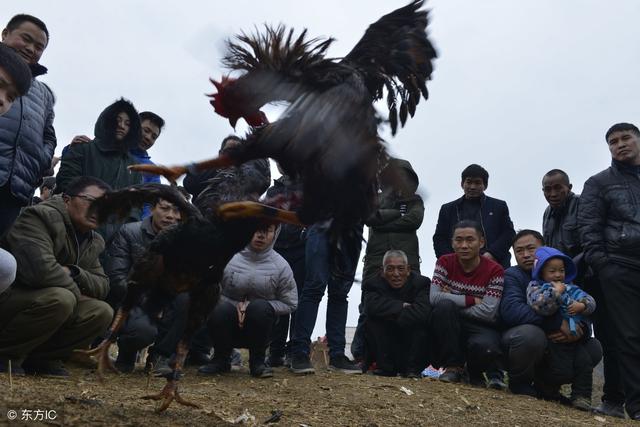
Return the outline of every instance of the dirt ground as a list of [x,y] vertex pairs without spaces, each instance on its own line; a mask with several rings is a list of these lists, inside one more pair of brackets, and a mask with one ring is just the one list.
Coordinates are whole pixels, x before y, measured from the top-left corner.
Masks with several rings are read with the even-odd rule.
[[[71,367],[72,377],[67,380],[14,376],[12,388],[6,375],[0,375],[0,424],[19,425],[104,426],[221,426],[238,424],[261,425],[276,411],[283,413],[276,425],[291,426],[412,426],[502,425],[519,426],[539,425],[578,426],[626,425],[624,421],[613,418],[596,416],[551,403],[491,390],[442,383],[426,379],[381,378],[368,375],[347,375],[322,369],[314,375],[298,377],[281,368],[275,370],[275,376],[270,379],[255,379],[249,376],[246,369],[221,376],[209,377],[197,376],[195,368],[187,368],[181,387],[183,397],[199,405],[202,409],[189,409],[173,403],[165,413],[154,413],[155,403],[140,399],[142,395],[158,392],[164,384],[164,379],[149,378],[141,372],[127,375],[108,375],[104,383],[100,384],[91,370]],[[56,410],[56,419],[41,421],[21,421],[22,409],[41,410]],[[16,421],[8,421],[7,416],[9,410],[17,411]]]

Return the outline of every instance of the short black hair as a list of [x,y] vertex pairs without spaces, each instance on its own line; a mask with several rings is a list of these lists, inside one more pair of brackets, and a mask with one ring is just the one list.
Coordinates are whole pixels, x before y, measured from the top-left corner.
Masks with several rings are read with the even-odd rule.
[[463,228],[471,228],[475,229],[479,236],[479,237],[484,238],[485,234],[481,224],[476,221],[472,220],[461,220],[454,225],[452,232],[452,237],[455,232],[455,230]]
[[139,113],[139,117],[141,122],[145,120],[149,120],[150,121],[158,127],[161,132],[165,124],[165,120],[158,115],[152,112],[148,111],[144,111]]
[[239,137],[235,135],[232,134],[227,136],[222,140],[219,152],[222,152],[224,149],[229,140],[234,140],[241,141],[243,140]]
[[466,178],[481,178],[483,181],[485,187],[489,186],[488,185],[489,174],[487,170],[486,170],[481,166],[477,164],[471,164],[465,168],[462,172],[461,177],[462,184]]
[[95,177],[89,176],[81,176],[72,180],[69,184],[64,194],[70,196],[77,196],[89,186],[95,186],[107,192],[111,191],[111,186],[103,181]]
[[543,179],[548,176],[561,175],[566,185],[570,185],[570,180],[568,174],[562,170],[558,169],[552,169],[544,175]]
[[44,177],[40,186],[40,190],[47,188],[51,190],[55,189],[56,182],[56,178],[53,176],[46,176],[48,177]]
[[17,14],[10,19],[6,26],[7,31],[12,31],[18,28],[22,23],[27,22],[31,22],[42,30],[46,35],[48,44],[50,37],[49,32],[44,22],[38,18],[34,16],[26,14]]
[[17,90],[19,96],[24,96],[28,91],[31,85],[32,75],[28,65],[18,54],[14,49],[5,44],[0,43],[0,66],[11,78]]
[[512,241],[512,248],[518,240],[523,237],[530,235],[537,239],[542,245],[546,245],[545,244],[544,238],[541,233],[535,230],[529,229],[523,229],[518,231]]
[[615,124],[608,129],[605,135],[605,139],[607,142],[610,135],[615,132],[630,131],[636,135],[636,136],[640,136],[640,130],[635,125],[628,123],[619,123]]

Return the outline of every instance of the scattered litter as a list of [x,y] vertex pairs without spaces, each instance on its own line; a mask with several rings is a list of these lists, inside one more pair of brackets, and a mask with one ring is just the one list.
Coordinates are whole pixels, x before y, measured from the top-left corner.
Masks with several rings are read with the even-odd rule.
[[276,409],[271,411],[271,417],[270,417],[263,422],[263,424],[276,423],[280,420],[283,414],[284,413],[280,410]]
[[401,388],[400,386],[400,391],[404,392],[407,395],[413,395],[414,393],[413,391],[403,386]]
[[422,371],[421,376],[424,377],[428,378],[437,379],[444,373],[445,369],[443,368],[435,368],[431,365],[430,365]]
[[245,409],[243,413],[237,417],[232,421],[230,421],[234,424],[242,424],[255,421],[255,417],[253,415],[249,413],[248,409]]

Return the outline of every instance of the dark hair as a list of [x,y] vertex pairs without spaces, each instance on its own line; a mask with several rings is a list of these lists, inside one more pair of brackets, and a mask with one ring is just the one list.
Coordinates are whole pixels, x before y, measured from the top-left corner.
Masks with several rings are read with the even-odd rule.
[[32,75],[28,65],[17,53],[14,49],[0,42],[0,66],[10,77],[13,81],[18,93],[18,96],[24,96],[28,91],[31,85]]
[[25,14],[19,14],[12,17],[7,24],[5,28],[9,31],[12,31],[18,28],[22,23],[27,22],[31,22],[42,30],[46,35],[48,44],[50,36],[47,28],[44,22],[38,18],[31,15]]
[[45,188],[52,190],[55,189],[56,182],[56,178],[53,176],[48,176],[43,178],[42,183],[39,188],[41,190]]
[[518,231],[512,241],[512,248],[518,240],[523,237],[530,235],[537,239],[542,245],[546,245],[545,244],[544,238],[540,232],[530,229],[523,229]]
[[233,140],[242,141],[240,140],[242,139],[237,136],[232,134],[227,136],[222,140],[219,152],[222,152],[227,144],[229,140]]
[[144,111],[139,113],[139,117],[141,122],[145,120],[149,120],[150,121],[158,127],[160,131],[162,130],[165,124],[165,121],[158,115],[152,112],[148,111]]
[[89,186],[95,186],[107,192],[111,191],[111,187],[103,181],[97,178],[90,176],[81,176],[72,180],[67,187],[66,191],[63,193],[69,196],[77,196]]
[[628,123],[617,123],[610,127],[607,131],[605,135],[605,139],[608,143],[608,139],[611,134],[615,132],[630,131],[636,135],[636,136],[640,136],[640,131],[635,125]]
[[488,185],[489,174],[487,170],[485,170],[482,166],[475,164],[471,164],[462,171],[461,178],[461,182],[464,182],[466,178],[481,178],[483,181],[485,187],[489,186]]
[[566,185],[570,185],[570,180],[568,174],[562,170],[558,169],[552,169],[544,175],[543,179],[548,176],[561,175]]
[[483,230],[481,225],[477,221],[469,220],[461,220],[454,225],[452,232],[452,234],[455,233],[455,230],[463,228],[471,228],[475,229],[479,236],[479,237],[483,238],[485,237],[484,230]]

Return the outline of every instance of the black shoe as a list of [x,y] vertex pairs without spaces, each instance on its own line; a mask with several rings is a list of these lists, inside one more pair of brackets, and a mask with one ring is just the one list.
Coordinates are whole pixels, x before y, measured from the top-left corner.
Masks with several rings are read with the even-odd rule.
[[593,412],[599,414],[620,418],[624,419],[625,415],[624,408],[622,403],[615,403],[607,401],[603,401],[597,406],[593,408]]
[[362,374],[362,368],[357,364],[353,362],[344,355],[342,355],[331,358],[329,368],[333,370],[339,371],[346,374]]
[[304,374],[314,374],[315,370],[313,366],[310,361],[309,357],[305,355],[293,355],[291,361],[291,368],[292,373],[301,375]]
[[483,374],[481,372],[480,374],[474,373],[473,374],[469,373],[466,379],[466,382],[470,385],[476,387],[485,388],[487,387],[487,383],[485,378]]
[[508,387],[511,393],[518,395],[524,395],[533,397],[537,397],[537,393],[534,387],[530,384],[524,383],[510,382]]
[[571,406],[577,409],[583,411],[590,412],[592,411],[591,400],[590,398],[581,396],[579,397],[575,397],[571,399]]
[[441,381],[449,383],[457,383],[461,382],[462,378],[461,372],[460,368],[447,368],[444,373],[443,373],[437,378]]
[[504,379],[499,376],[493,376],[488,378],[487,387],[491,389],[503,391],[507,389],[507,385],[506,385],[503,380]]
[[203,375],[218,375],[223,373],[230,372],[231,368],[231,364],[229,363],[228,358],[224,358],[223,360],[214,358],[211,362],[206,365],[202,366],[198,370],[198,374]]
[[634,415],[630,416],[630,419],[636,421],[640,421],[640,412],[636,412]]
[[283,356],[276,356],[270,355],[267,360],[267,364],[273,368],[285,366],[285,357]]
[[262,362],[258,362],[254,364],[250,364],[250,372],[251,376],[258,378],[268,378],[273,377],[273,369],[269,366]]
[[65,368],[61,360],[30,360],[28,359],[23,362],[22,366],[26,374],[46,377],[61,378],[66,378],[70,376],[69,372]]
[[390,377],[395,377],[397,376],[396,372],[392,371],[385,370],[381,369],[376,369],[370,372],[375,376]]
[[[25,376],[25,371],[22,367],[22,362],[19,360],[11,360],[11,372],[13,376]],[[0,359],[0,373],[8,373],[9,367],[8,359]]]
[[185,362],[185,366],[201,366],[209,364],[211,362],[211,358],[207,354],[200,352],[196,352],[190,351],[187,358]]
[[122,373],[129,373],[133,372],[135,368],[135,364],[137,353],[137,351],[130,352],[124,351],[120,348],[119,348],[117,357],[114,366]]

